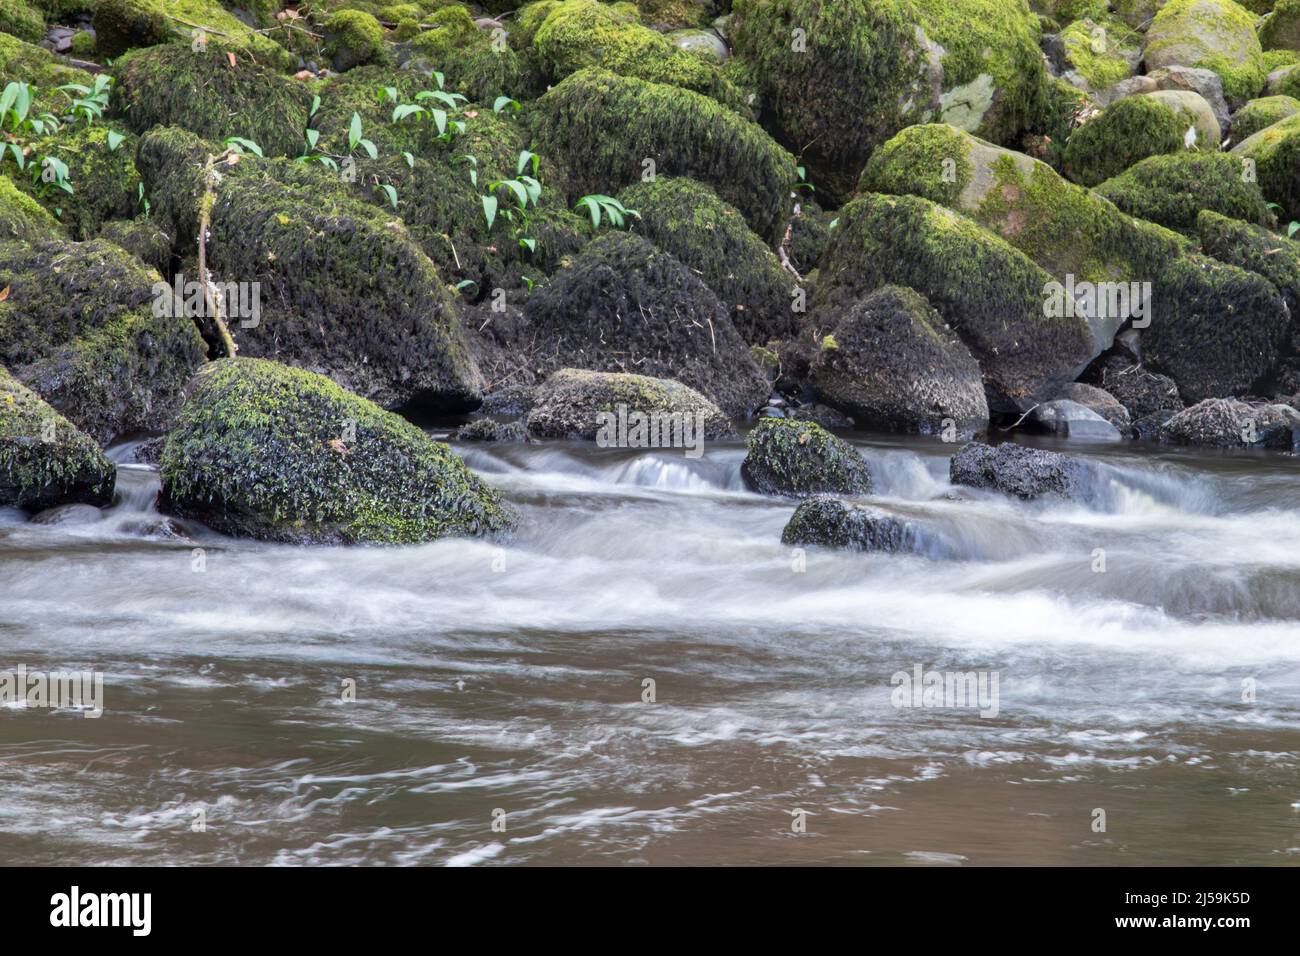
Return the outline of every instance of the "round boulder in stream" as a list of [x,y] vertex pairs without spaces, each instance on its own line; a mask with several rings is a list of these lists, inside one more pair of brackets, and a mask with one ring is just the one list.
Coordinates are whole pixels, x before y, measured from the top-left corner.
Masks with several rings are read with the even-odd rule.
[[494,489],[485,484],[448,448],[400,417],[346,391],[323,376],[260,359],[226,359],[207,366],[191,381],[189,397],[160,457],[161,509],[235,536],[293,543],[420,543],[451,535],[479,535],[507,531],[515,520]]
[[762,494],[804,497],[819,494],[869,494],[872,486],[871,476],[865,460],[851,445],[811,422],[788,419],[765,418],[748,434],[748,451],[741,468],[742,477],[750,488]]
[[552,374],[536,392],[537,401],[526,419],[527,434],[536,437],[596,440],[614,447],[675,447],[701,441],[735,437],[735,430],[723,412],[700,393],[676,381],[626,373],[606,373],[575,369],[562,369]]
[[963,447],[950,461],[950,479],[954,485],[995,490],[1027,500],[1048,496],[1059,496],[1074,501],[1089,497],[1094,478],[1093,470],[1084,463],[1069,456],[1005,442],[995,448],[978,442],[972,442]]
[[922,551],[920,537],[911,523],[877,509],[825,496],[810,499],[799,506],[783,531],[781,542],[787,545],[814,545],[850,550],[893,553]]

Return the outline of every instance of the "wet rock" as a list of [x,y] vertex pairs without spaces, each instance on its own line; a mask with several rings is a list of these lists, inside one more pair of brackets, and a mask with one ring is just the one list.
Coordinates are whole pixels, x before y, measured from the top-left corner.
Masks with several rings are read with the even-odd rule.
[[1159,412],[1177,413],[1185,405],[1179,396],[1177,385],[1171,378],[1151,371],[1139,365],[1115,365],[1107,365],[1102,374],[1102,386],[1123,405],[1132,419],[1137,420]]
[[918,536],[911,523],[878,509],[843,501],[832,497],[817,497],[801,503],[783,530],[782,544],[796,546],[811,545],[858,551],[893,553],[917,551],[919,547]]
[[1126,430],[1131,422],[1130,413],[1116,397],[1101,388],[1077,382],[1062,386],[1055,398],[1075,402],[1089,409],[1109,422],[1122,432]]
[[952,458],[950,464],[950,479],[953,484],[996,490],[1028,501],[1050,495],[1076,500],[1087,495],[1091,481],[1091,475],[1086,465],[1078,460],[1062,454],[1005,443],[995,447],[980,443],[968,443]]
[[0,367],[0,506],[39,511],[64,504],[81,503],[100,506],[111,503],[116,477],[116,467],[104,456],[96,443]]
[[1116,426],[1096,412],[1077,402],[1065,399],[1059,399],[1040,404],[1030,413],[1030,420],[1045,431],[1066,438],[1090,441],[1108,441],[1119,440],[1122,436]]
[[685,29],[668,33],[668,39],[676,47],[687,52],[709,57],[720,63],[726,62],[730,55],[730,50],[726,43],[716,31],[709,29]]
[[526,431],[533,437],[596,440],[609,447],[685,447],[695,442],[736,437],[734,428],[720,409],[700,393],[676,381],[626,373],[605,373],[563,368],[550,376],[538,389],[536,403],[526,418]]
[[133,451],[132,456],[135,462],[156,466],[158,464],[165,441],[165,435],[139,442]]
[[830,339],[826,340],[811,368],[812,381],[827,401],[845,410],[863,428],[936,435],[950,426],[965,438],[988,426],[988,410],[979,365],[941,317],[918,292],[900,286],[885,286],[842,310],[830,309],[819,312],[819,323],[833,324]]
[[87,504],[67,504],[44,510],[32,516],[31,523],[43,525],[82,526],[93,524],[103,519],[103,513],[100,508]]
[[761,404],[771,389],[716,295],[677,260],[639,236],[616,231],[596,239],[546,285],[535,291],[523,308],[533,369],[543,371],[572,368],[611,372],[635,371],[658,378],[671,378],[702,393],[731,417],[743,417]]
[[1160,441],[1179,444],[1226,448],[1256,447],[1300,451],[1300,411],[1283,404],[1254,405],[1232,399],[1207,399],[1178,413],[1166,422],[1159,434]]
[[847,429],[856,427],[856,420],[837,409],[818,403],[803,405],[788,409],[785,415],[778,414],[774,417],[788,417],[800,421],[812,422],[826,429]]
[[436,442],[405,420],[341,389],[326,377],[259,359],[226,359],[210,364],[196,376],[175,428],[169,433],[160,464],[160,510],[178,517],[196,520],[228,535],[294,543],[419,543],[447,536],[496,534],[510,529],[515,519],[512,510],[443,443]]
[[458,428],[456,439],[464,441],[499,442],[521,442],[526,439],[523,424],[517,421],[504,423],[490,418],[480,418]]
[[750,433],[747,440],[747,453],[741,468],[742,477],[750,488],[762,494],[804,497],[822,493],[864,495],[870,492],[872,485],[870,472],[864,458],[850,445],[814,423],[764,417]]

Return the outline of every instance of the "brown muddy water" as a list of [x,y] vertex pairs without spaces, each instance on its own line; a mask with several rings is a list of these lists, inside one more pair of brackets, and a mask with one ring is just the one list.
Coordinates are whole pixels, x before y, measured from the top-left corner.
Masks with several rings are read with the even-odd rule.
[[[984,493],[954,495],[946,479],[949,447],[935,441],[859,440],[878,484],[872,504],[910,516],[933,537],[935,558],[790,550],[779,539],[794,504],[746,493],[739,479],[742,445],[713,445],[699,461],[675,451],[605,451],[565,443],[459,450],[522,511],[521,532],[506,545],[460,540],[404,549],[311,549],[240,542],[187,526],[190,541],[155,536],[154,471],[123,464],[117,505],[104,513],[68,508],[51,524],[0,511],[0,670],[104,672],[103,716],[12,705],[0,711],[0,864],[654,864],[1067,865],[1300,864],[1300,462],[1283,456],[1197,456],[1128,446],[1070,449],[1101,462],[1103,479],[1091,504],[1027,504]],[[916,669],[997,677],[996,715],[968,705],[895,707],[893,675]]]

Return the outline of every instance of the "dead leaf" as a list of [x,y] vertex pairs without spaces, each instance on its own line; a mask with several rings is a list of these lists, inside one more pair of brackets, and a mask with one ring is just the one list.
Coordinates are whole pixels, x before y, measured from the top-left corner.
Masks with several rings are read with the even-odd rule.
[[6,285],[3,290],[0,290],[0,301],[5,301],[8,297],[11,290],[11,286]]
[[303,69],[294,74],[293,78],[297,80],[310,80],[315,78],[315,74],[309,70]]
[[233,69],[237,68],[237,60],[235,55],[233,52],[227,51],[226,55],[227,57],[230,68]]
[[348,455],[348,450],[344,442],[340,439],[335,438],[330,440],[328,444],[335,451],[342,455]]

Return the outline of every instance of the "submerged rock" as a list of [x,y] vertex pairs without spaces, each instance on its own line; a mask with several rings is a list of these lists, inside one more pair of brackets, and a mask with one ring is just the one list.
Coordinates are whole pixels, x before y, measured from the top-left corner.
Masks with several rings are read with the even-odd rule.
[[95,442],[0,367],[0,506],[17,507],[36,512],[63,504],[79,503],[101,506],[111,503],[117,469],[103,454]]
[[1084,463],[1067,455],[1006,443],[993,447],[980,443],[968,443],[950,460],[950,479],[953,484],[996,490],[1027,500],[1053,495],[1073,500],[1088,496],[1093,476]]
[[419,543],[451,535],[481,535],[502,532],[513,526],[514,514],[446,445],[432,440],[414,425],[341,388],[323,376],[258,359],[226,359],[209,365],[196,376],[188,400],[168,438],[160,462],[160,507],[165,513],[196,520],[229,535],[293,543]]
[[533,437],[603,440],[620,447],[688,447],[694,443],[735,437],[735,431],[724,412],[700,393],[676,381],[626,373],[607,373],[563,368],[553,374],[537,389],[536,402],[526,418],[526,431]]
[[840,500],[832,497],[817,497],[801,503],[783,530],[781,543],[794,546],[811,545],[858,551],[894,553],[920,550],[920,542],[913,524],[878,509]]
[[1165,423],[1158,434],[1161,441],[1179,444],[1226,448],[1256,447],[1281,449],[1288,451],[1300,450],[1300,411],[1283,404],[1253,405],[1232,399],[1207,399],[1176,414]]
[[674,379],[703,393],[729,415],[741,418],[759,406],[770,390],[767,382],[732,323],[724,306],[706,285],[674,258],[640,237],[616,231],[594,240],[570,265],[532,295],[523,309],[532,369],[547,371],[566,367],[610,372],[635,370],[656,377]]
[[865,461],[853,446],[813,423],[789,419],[763,418],[747,438],[748,451],[741,467],[742,478],[750,488],[762,494],[801,497],[824,493],[862,495],[870,493],[872,485],[870,472]]
[[831,333],[811,367],[811,380],[827,401],[847,411],[861,427],[924,434],[940,434],[950,423],[956,434],[966,437],[988,426],[988,409],[978,363],[924,297],[910,288],[887,285],[844,309],[819,312],[819,322],[830,325]]

